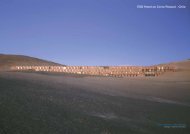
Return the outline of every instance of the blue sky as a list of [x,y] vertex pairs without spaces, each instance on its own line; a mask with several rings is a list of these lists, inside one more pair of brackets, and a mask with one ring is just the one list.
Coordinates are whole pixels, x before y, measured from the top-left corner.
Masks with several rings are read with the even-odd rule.
[[[17,54],[26,55],[54,61],[60,63],[70,65],[149,65],[166,62],[183,60],[190,58],[190,1],[186,0],[0,0],[0,53],[9,54]],[[136,6],[140,4],[147,5],[185,5],[186,9],[137,9]]]

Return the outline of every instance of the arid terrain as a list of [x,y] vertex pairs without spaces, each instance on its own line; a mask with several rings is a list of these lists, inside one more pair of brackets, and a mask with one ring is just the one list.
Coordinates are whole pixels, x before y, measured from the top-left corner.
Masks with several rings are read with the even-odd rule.
[[40,66],[45,65],[61,65],[53,62],[40,59],[27,56],[21,55],[12,55],[0,54],[0,71],[5,71],[9,70],[10,65],[11,66],[22,65],[20,66],[29,65],[42,65]]
[[[158,77],[128,77],[122,78],[85,76],[56,73],[17,72],[0,71],[0,134],[190,134],[190,60],[186,60],[180,62],[170,63],[178,69],[178,71],[166,73]],[[7,63],[0,61],[2,68],[8,66]],[[164,126],[164,124],[172,124],[168,127]],[[14,64],[18,63],[15,60]]]

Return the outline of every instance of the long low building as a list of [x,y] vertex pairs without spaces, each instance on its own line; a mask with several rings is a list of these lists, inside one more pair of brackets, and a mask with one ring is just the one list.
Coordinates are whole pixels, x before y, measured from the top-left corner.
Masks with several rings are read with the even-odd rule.
[[12,65],[11,70],[16,71],[26,71],[45,72],[54,72],[78,74],[92,75],[107,76],[121,77],[128,76],[132,77],[137,76],[157,76],[164,73],[165,72],[171,71],[175,71],[176,70],[172,67],[166,66],[150,66],[146,67],[142,66],[13,66]]

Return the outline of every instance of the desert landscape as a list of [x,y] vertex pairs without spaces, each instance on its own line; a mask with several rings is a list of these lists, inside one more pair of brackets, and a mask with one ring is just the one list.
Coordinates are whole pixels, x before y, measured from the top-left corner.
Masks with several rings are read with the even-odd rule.
[[172,72],[167,72],[164,74],[157,77],[128,77],[118,78],[114,77],[92,76],[62,73],[34,72],[27,71],[23,72],[12,71],[5,69],[10,66],[15,65],[59,65],[59,64],[30,57],[14,55],[0,55],[0,134],[85,134],[162,134],[188,134],[190,131],[190,120],[189,116],[190,110],[190,60],[169,63],[166,65],[171,65],[176,67],[178,71]]
[[190,22],[190,0],[0,0],[0,114],[0,134],[190,134],[190,40],[189,36]]

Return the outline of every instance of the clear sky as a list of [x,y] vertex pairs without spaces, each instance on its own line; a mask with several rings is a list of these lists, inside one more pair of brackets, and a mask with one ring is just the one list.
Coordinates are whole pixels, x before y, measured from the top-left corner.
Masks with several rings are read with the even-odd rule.
[[[31,56],[41,58],[68,65],[149,65],[166,62],[183,60],[190,58],[190,0],[0,0],[0,53],[9,54],[18,54]],[[185,5],[186,9],[138,9],[136,5]]]

